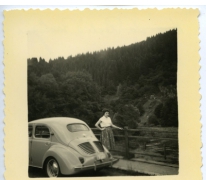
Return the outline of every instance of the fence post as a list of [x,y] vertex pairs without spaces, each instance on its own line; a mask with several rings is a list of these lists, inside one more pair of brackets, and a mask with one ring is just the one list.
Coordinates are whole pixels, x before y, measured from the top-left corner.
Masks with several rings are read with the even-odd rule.
[[144,150],[146,150],[146,142],[144,142]]
[[127,159],[129,156],[129,150],[128,141],[129,143],[128,138],[128,128],[126,125],[124,128],[125,144],[125,155]]
[[166,146],[164,142],[164,158],[166,161]]

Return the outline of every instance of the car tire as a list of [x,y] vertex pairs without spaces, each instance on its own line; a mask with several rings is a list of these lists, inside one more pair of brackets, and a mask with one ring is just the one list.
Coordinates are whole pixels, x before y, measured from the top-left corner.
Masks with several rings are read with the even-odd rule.
[[48,158],[45,163],[44,170],[46,174],[47,177],[61,177],[61,174],[60,167],[56,159],[52,157],[50,158]]

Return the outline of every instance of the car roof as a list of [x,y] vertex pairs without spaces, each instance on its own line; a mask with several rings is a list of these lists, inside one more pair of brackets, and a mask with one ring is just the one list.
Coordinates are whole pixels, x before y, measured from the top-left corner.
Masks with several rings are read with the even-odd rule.
[[53,124],[57,124],[66,125],[76,123],[81,123],[85,124],[85,122],[81,120],[75,118],[65,117],[54,117],[50,118],[46,118],[35,120],[29,122],[29,124],[34,124],[39,123],[51,125]]
[[[81,136],[77,134],[81,134],[82,137],[82,132],[77,132],[75,133],[71,132],[67,129],[67,125],[70,124],[78,123],[85,124],[88,128],[89,126],[83,121],[75,118],[61,117],[54,117],[52,118],[47,118],[35,120],[29,122],[29,125],[35,124],[39,124],[48,125],[51,129],[52,127],[52,131],[55,132],[56,136],[58,136],[59,139],[61,139],[61,141],[67,144],[72,140],[78,138],[76,137]],[[91,130],[89,130],[88,133],[89,133],[92,135],[91,132]],[[85,131],[84,133],[86,133]]]

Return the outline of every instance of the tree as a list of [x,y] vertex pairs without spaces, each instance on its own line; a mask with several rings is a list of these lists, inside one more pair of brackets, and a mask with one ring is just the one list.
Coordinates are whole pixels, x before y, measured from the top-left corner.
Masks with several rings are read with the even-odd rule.
[[[117,119],[125,125],[135,126],[137,119],[129,120],[132,115],[128,115],[121,112],[121,108],[126,108],[124,104],[132,105],[133,113],[136,114],[135,107],[139,109],[141,117],[145,113],[144,106],[151,94],[163,99],[163,106],[156,110],[155,114],[162,126],[177,126],[177,102],[173,101],[176,97],[177,65],[177,30],[175,29],[148,38],[144,41],[125,46],[114,48],[109,48],[91,53],[81,53],[74,57],[70,56],[67,58],[59,57],[55,59],[50,59],[49,64],[41,56],[39,59],[35,58],[28,59],[28,97],[29,119],[38,117],[59,116],[69,116],[82,118],[92,125],[98,118],[98,113],[102,107],[107,106],[115,112],[117,112]],[[105,103],[105,96],[111,98]],[[123,122],[126,117],[129,122]],[[124,111],[130,112],[130,109]]]
[[154,113],[158,119],[158,120],[161,125],[161,126],[166,127],[171,126],[178,127],[178,112],[177,99],[176,97],[174,98],[170,98],[166,99],[165,103],[163,104],[159,104],[156,108],[154,112]]
[[140,121],[139,116],[140,118],[140,114],[138,109],[134,106],[130,104],[126,105],[125,105],[119,108],[118,112],[115,114],[113,118],[115,123],[120,126],[122,127],[127,126],[131,129],[133,129],[137,128],[138,124]]
[[151,125],[159,125],[159,123],[157,117],[153,114],[149,116],[148,120],[148,124]]
[[97,84],[93,82],[92,78],[90,74],[86,72],[82,72],[78,71],[79,72],[67,72],[67,73],[64,77],[64,79],[63,83],[61,83],[60,87],[61,91],[60,93],[63,98],[64,96],[63,104],[65,104],[64,109],[64,114],[65,112],[67,116],[70,116],[82,119],[88,123],[90,125],[91,125],[99,118],[94,114],[101,109],[99,109],[100,94],[100,90]]
[[177,98],[169,98],[166,102],[164,106],[163,105],[162,114],[162,125],[165,126],[172,126],[177,127],[178,125],[178,113]]

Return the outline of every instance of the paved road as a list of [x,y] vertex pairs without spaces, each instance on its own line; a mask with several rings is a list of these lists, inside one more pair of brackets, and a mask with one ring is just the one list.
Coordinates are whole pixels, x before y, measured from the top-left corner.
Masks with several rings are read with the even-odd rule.
[[[70,177],[93,177],[110,176],[147,176],[147,175],[135,172],[130,172],[122,170],[112,168],[108,167],[98,171],[92,171],[84,172],[80,174],[69,176]],[[33,178],[40,177],[46,177],[45,174],[42,169],[31,167],[29,167],[28,174],[29,172],[29,177]]]

